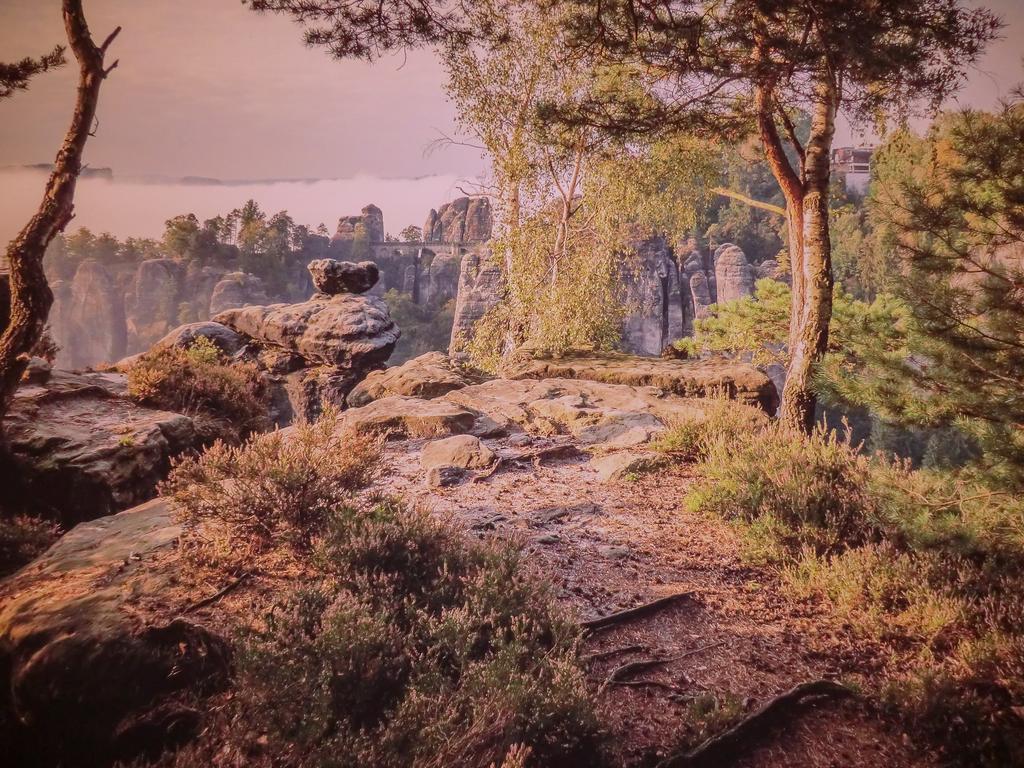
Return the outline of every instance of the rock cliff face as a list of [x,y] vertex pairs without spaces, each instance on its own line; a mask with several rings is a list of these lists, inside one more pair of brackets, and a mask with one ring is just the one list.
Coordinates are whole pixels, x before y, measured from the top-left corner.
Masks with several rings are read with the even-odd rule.
[[482,256],[474,253],[463,258],[459,276],[456,306],[449,350],[451,354],[461,352],[473,337],[475,324],[500,300],[503,283],[501,266],[486,252]]
[[55,298],[49,322],[55,340],[60,347],[57,362],[60,367],[81,368],[112,362],[147,349],[183,322],[202,320],[225,310],[269,301],[261,280],[253,275],[210,266],[186,265],[172,259],[149,259],[137,264],[104,265],[91,259],[82,262],[70,281],[55,281],[52,285]]
[[65,327],[52,326],[59,345],[67,348],[72,365],[86,365],[90,362],[116,360],[125,354],[127,333],[123,295],[118,289],[114,277],[98,261],[88,260],[81,264],[69,286],[60,286],[60,293],[55,295],[62,304],[57,314]]
[[471,198],[463,197],[443,205],[439,210],[431,209],[423,226],[423,238],[425,242],[432,243],[461,244],[481,244],[490,239],[492,231],[492,216],[489,199],[484,197]]

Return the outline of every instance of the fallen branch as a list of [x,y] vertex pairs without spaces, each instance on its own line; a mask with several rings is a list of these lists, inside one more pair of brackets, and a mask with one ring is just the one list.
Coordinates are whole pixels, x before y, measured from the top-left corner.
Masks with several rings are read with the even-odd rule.
[[253,574],[245,572],[217,592],[188,606],[179,613],[183,615],[191,613],[208,606],[227,595],[239,586]]
[[852,690],[838,683],[827,680],[817,680],[800,684],[772,699],[736,725],[722,733],[705,741],[692,751],[671,756],[658,764],[656,768],[699,768],[703,766],[719,766],[724,765],[780,721],[787,714],[812,699],[845,698],[855,695]]
[[602,617],[582,621],[580,624],[583,629],[589,632],[595,631],[643,617],[665,609],[683,600],[691,599],[694,595],[694,591],[686,591],[665,596],[635,607],[627,609]]
[[530,461],[537,467],[545,459],[573,458],[583,453],[574,445],[564,444],[531,451],[527,451],[508,457],[497,457],[491,466],[472,478],[472,482],[481,482],[494,474],[501,468],[515,462]]

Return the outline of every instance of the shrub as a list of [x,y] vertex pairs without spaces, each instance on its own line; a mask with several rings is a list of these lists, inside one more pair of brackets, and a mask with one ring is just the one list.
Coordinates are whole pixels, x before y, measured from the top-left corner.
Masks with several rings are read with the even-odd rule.
[[[264,735],[267,764],[290,766],[414,767],[420,768],[508,766],[594,765],[597,727],[577,657],[579,627],[560,612],[546,586],[527,574],[513,546],[467,541],[448,524],[393,501],[383,501],[368,511],[335,510],[315,553],[319,580],[278,603],[258,626],[243,633],[238,661],[239,682],[233,715],[236,727],[227,728],[228,738],[238,740],[244,730]],[[224,745],[210,743],[205,747],[223,752]]]
[[752,407],[742,406],[733,401],[723,398],[711,398],[706,403],[703,417],[680,418],[670,422],[665,430],[650,443],[651,449],[684,461],[705,460],[713,440],[726,438],[730,435],[753,429],[760,429],[768,424],[767,416],[761,411]]
[[128,371],[128,392],[131,397],[143,404],[199,417],[201,431],[233,439],[265,428],[267,424],[267,409],[263,399],[263,384],[255,365],[246,363],[227,364],[220,350],[208,339],[198,337],[188,349],[168,347],[145,353]]
[[161,490],[177,501],[181,518],[194,532],[202,523],[202,533],[194,538],[220,544],[224,554],[244,558],[246,551],[259,551],[280,538],[297,547],[307,548],[313,536],[320,530],[331,512],[352,499],[354,492],[370,484],[380,469],[383,445],[379,436],[354,433],[341,429],[338,412],[328,408],[317,422],[298,425],[287,430],[255,435],[238,448],[218,441],[200,456],[180,459]]
[[865,457],[846,441],[820,430],[809,437],[788,432],[775,424],[745,429],[722,429],[710,422],[698,436],[704,451],[701,466],[704,479],[688,499],[691,505],[735,521],[753,558],[781,563],[784,584],[795,597],[821,599],[855,636],[885,646],[883,699],[904,714],[909,730],[937,742],[947,764],[962,766],[1024,766],[1024,741],[1019,714],[1024,701],[1024,504],[1016,496],[981,485],[968,474],[914,470],[906,463]]
[[703,437],[703,481],[689,498],[690,507],[715,513],[727,519],[748,522],[764,520],[780,523],[772,529],[785,531],[793,551],[807,545],[817,552],[838,551],[847,546],[863,542],[871,536],[874,501],[867,492],[869,462],[848,442],[820,428],[809,438],[793,433],[776,423],[758,425],[726,424],[711,422]]
[[8,516],[0,513],[0,577],[9,574],[32,560],[52,544],[58,536],[58,526],[54,523],[23,515]]

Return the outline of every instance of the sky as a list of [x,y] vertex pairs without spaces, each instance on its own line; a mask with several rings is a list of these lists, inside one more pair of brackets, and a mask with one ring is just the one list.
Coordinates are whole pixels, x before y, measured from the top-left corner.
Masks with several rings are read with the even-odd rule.
[[[455,131],[455,115],[443,92],[444,72],[431,52],[417,51],[371,63],[331,60],[323,51],[303,46],[300,30],[284,16],[254,14],[238,0],[86,0],[85,8],[93,35],[101,40],[114,25],[124,27],[109,55],[121,61],[102,88],[98,132],[88,143],[85,161],[93,167],[111,167],[120,183],[89,181],[80,188],[78,223],[124,235],[158,235],[164,219],[188,209],[208,217],[237,206],[250,193],[275,211],[280,198],[298,221],[313,224],[351,213],[369,201],[396,212],[386,226],[396,231],[423,218],[428,209],[458,195],[459,180],[479,176],[487,166],[477,150],[458,146],[428,152],[432,140]],[[0,167],[50,162],[65,130],[73,103],[76,68],[72,65],[34,79],[29,91],[0,102]],[[1002,40],[992,46],[957,99],[961,105],[989,107],[1023,80],[1024,0],[986,0],[1009,23]],[[44,53],[63,40],[59,0],[0,0],[0,60]],[[44,183],[34,175],[0,174],[0,240],[10,236],[19,216],[34,205],[33,187]],[[151,182],[188,176],[251,181],[273,179],[347,179],[332,186],[250,184],[207,194],[171,184],[170,194],[157,193]],[[434,181],[380,188],[377,180],[435,176]],[[836,138],[839,144],[856,140],[845,126]],[[387,192],[389,200],[373,198]]]

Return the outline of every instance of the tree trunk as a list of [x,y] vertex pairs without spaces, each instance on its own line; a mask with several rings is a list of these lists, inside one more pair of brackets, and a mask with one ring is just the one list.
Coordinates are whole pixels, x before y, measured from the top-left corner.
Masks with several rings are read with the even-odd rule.
[[[801,279],[803,298],[797,322],[792,324],[789,343],[790,359],[782,400],[781,419],[789,426],[808,433],[813,429],[817,400],[812,388],[813,369],[826,352],[832,309],[833,280],[829,223],[829,192],[832,141],[834,136],[837,101],[837,90],[830,77],[823,77],[816,89],[810,136],[806,150],[802,203],[802,248]],[[797,271],[794,266],[794,284]]]
[[36,214],[8,246],[7,257],[9,263],[11,300],[9,318],[0,340],[0,420],[5,415],[28,362],[30,352],[43,333],[53,299],[43,268],[43,256],[51,240],[64,229],[73,216],[73,201],[77,179],[81,170],[83,150],[93,126],[101,83],[118,62],[104,69],[104,54],[121,28],[116,29],[100,46],[94,44],[85,19],[81,0],[63,0],[63,16],[69,44],[79,64],[80,74],[75,109],[70,126],[58,154],[42,201]]

